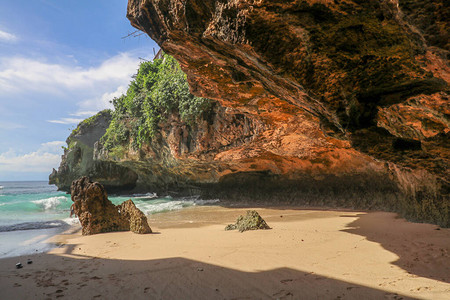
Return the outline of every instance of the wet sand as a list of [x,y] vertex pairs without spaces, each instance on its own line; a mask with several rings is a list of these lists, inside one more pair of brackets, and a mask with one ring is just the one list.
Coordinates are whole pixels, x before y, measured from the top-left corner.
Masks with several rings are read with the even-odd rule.
[[[2,299],[176,299],[429,299],[448,299],[450,294],[450,229],[442,229],[435,225],[409,223],[392,213],[300,209],[264,208],[256,209],[273,229],[240,233],[236,231],[224,231],[225,225],[231,223],[248,209],[215,207],[193,207],[178,211],[153,215],[148,219],[154,234],[140,235],[127,232],[109,233],[82,237],[79,232],[59,235],[47,242],[60,245],[46,254],[0,259],[0,287]],[[21,269],[15,269],[15,263],[20,260],[25,266]],[[31,258],[34,264],[26,265],[27,258]]]

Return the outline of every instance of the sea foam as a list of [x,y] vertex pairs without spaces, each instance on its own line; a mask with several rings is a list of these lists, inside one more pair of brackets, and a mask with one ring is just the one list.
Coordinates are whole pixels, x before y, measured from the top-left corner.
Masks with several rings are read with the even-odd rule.
[[49,210],[54,209],[61,204],[61,200],[66,200],[66,197],[64,196],[58,196],[54,197],[51,197],[49,198],[32,201],[30,202],[34,203],[45,210]]
[[165,212],[169,211],[180,210],[187,207],[199,205],[204,205],[213,204],[219,202],[219,199],[209,200],[202,200],[197,197],[192,197],[190,198],[186,198],[182,200],[174,200],[166,202],[158,203],[144,202],[136,203],[136,206],[147,215],[150,215],[156,213]]

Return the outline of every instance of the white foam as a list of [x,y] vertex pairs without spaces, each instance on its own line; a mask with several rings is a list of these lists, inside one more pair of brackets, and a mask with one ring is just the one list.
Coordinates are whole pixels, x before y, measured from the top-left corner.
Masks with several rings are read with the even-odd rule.
[[150,199],[157,198],[157,194],[155,193],[147,193],[145,194],[134,194],[130,196],[134,199]]
[[4,186],[0,186],[0,190],[4,188]]
[[190,205],[184,201],[169,201],[171,202],[157,203],[159,204],[142,203],[136,204],[139,209],[143,211],[146,215],[160,212],[178,210],[182,209],[182,208]]
[[220,202],[220,200],[219,199],[203,200],[199,199],[194,201],[194,205],[203,205],[212,204]]
[[66,218],[62,220],[64,222],[71,226],[75,226],[80,224],[78,217],[75,217],[71,218]]
[[200,205],[204,205],[213,204],[219,202],[219,199],[205,200],[198,199],[197,200],[198,196],[189,198],[193,200],[186,200],[186,198],[182,200],[177,200],[159,203],[136,203],[136,206],[147,215],[156,213],[169,211],[180,210],[186,207]]
[[61,204],[61,200],[65,200],[67,198],[64,196],[58,196],[56,197],[52,197],[44,199],[32,201],[30,202],[34,203],[39,206],[45,210],[55,209],[57,206]]

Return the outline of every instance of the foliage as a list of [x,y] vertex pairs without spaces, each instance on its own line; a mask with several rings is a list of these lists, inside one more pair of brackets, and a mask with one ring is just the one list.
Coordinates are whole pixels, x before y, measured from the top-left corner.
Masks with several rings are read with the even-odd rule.
[[190,94],[186,76],[174,58],[165,54],[162,59],[157,59],[153,61],[142,62],[137,73],[129,86],[126,94],[112,100],[115,109],[112,116],[112,121],[101,141],[107,151],[131,141],[134,148],[141,148],[144,143],[148,143],[157,134],[160,124],[171,114],[179,114],[181,120],[190,126],[194,126],[197,119],[205,112],[211,109],[211,100],[194,96]]

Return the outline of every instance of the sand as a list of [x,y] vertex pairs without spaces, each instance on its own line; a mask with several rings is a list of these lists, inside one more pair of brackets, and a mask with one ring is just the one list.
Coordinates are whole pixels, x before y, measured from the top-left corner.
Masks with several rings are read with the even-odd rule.
[[[409,223],[392,213],[294,209],[256,209],[273,229],[246,232],[224,231],[225,224],[233,223],[239,214],[244,214],[246,209],[215,207],[192,207],[185,210],[154,215],[148,220],[155,234],[140,235],[127,232],[109,233],[82,237],[79,232],[58,235],[48,242],[60,244],[47,254],[0,259],[0,299],[7,299],[213,299],[442,299],[450,299],[450,229],[442,229],[435,225]],[[24,269],[15,269],[15,263],[20,260],[23,264],[30,257],[34,264],[24,264]]]

